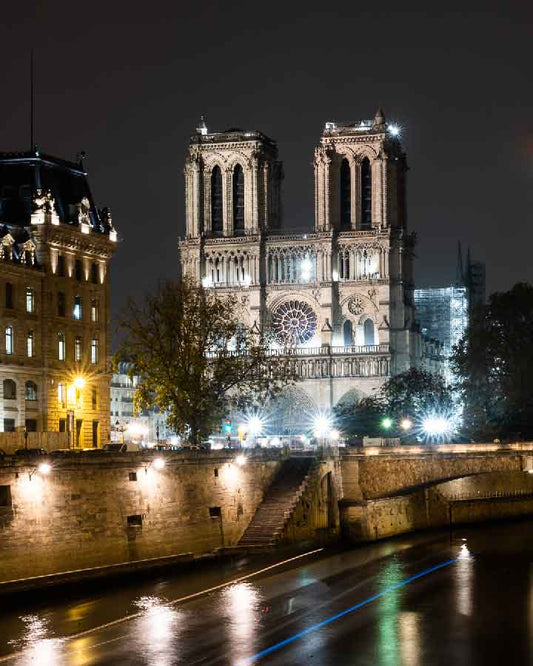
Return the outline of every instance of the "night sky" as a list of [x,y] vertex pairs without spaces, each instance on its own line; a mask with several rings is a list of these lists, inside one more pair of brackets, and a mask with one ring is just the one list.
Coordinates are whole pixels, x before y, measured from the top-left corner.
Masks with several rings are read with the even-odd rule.
[[326,121],[371,118],[379,104],[401,128],[410,167],[408,186],[409,226],[418,233],[417,286],[446,284],[455,278],[457,240],[472,248],[473,257],[487,262],[488,291],[506,289],[519,280],[533,281],[533,201],[532,52],[533,2],[432,3],[366,2],[112,2],[60,2],[4,3],[0,29],[1,68],[0,151],[29,149],[29,50],[35,47],[37,142],[41,150],[69,159],[85,149],[90,181],[98,206],[109,205],[122,240],[113,263],[112,286],[115,312],[128,297],[152,289],[158,278],[177,274],[177,237],[184,232],[183,163],[187,140],[204,113],[210,130],[233,128],[257,129],[276,139],[284,166],[284,225],[298,228],[313,224],[313,151]]

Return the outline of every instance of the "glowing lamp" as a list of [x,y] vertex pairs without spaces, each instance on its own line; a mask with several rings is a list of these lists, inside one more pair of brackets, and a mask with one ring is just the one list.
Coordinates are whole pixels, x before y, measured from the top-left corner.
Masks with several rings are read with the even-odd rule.
[[340,436],[339,430],[335,429],[332,429],[329,433],[329,438],[332,440],[338,440]]
[[75,378],[73,383],[76,389],[83,389],[86,383],[84,378],[80,376],[79,376]]
[[381,424],[383,428],[388,430],[389,429],[392,427],[393,423],[392,419],[388,417],[386,417],[382,420]]
[[395,125],[388,125],[388,130],[391,135],[391,136],[396,137],[400,135],[400,130],[399,126]]
[[242,466],[246,463],[246,458],[243,454],[239,455],[235,458],[235,463],[236,461],[237,465]]
[[427,436],[433,437],[437,437],[445,435],[452,431],[453,427],[451,420],[447,418],[439,416],[430,416],[423,421],[422,427]]
[[165,460],[161,458],[156,458],[153,462],[154,469],[161,470],[165,467]]
[[50,464],[45,462],[39,464],[37,469],[40,474],[45,475],[49,474],[52,468]]
[[412,422],[410,419],[406,418],[404,418],[401,422],[401,428],[405,431],[409,430],[412,426]]

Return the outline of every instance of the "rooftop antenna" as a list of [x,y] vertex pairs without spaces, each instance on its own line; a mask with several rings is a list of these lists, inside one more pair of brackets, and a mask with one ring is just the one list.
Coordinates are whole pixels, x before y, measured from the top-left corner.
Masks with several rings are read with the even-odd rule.
[[30,151],[34,151],[35,147],[34,136],[34,53],[32,47],[30,54]]

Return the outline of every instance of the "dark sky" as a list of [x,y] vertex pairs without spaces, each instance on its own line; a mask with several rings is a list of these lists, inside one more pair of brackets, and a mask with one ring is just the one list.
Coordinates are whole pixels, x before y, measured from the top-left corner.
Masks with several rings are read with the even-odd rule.
[[187,139],[204,112],[210,129],[256,128],[276,139],[285,165],[284,198],[286,226],[313,225],[313,151],[326,120],[370,118],[380,104],[388,117],[401,125],[409,166],[409,226],[418,233],[417,285],[444,284],[454,279],[457,240],[471,246],[474,257],[487,262],[489,291],[508,288],[518,280],[533,281],[533,199],[532,54],[533,2],[431,3],[369,2],[160,2],[64,2],[49,2],[4,3],[0,29],[2,93],[0,111],[0,151],[28,148],[28,66],[30,46],[35,46],[37,141],[42,150],[70,159],[84,149],[92,189],[99,206],[109,205],[122,240],[112,267],[114,309],[119,309],[125,298],[150,289],[159,277],[176,275],[176,238],[184,229],[182,166]]

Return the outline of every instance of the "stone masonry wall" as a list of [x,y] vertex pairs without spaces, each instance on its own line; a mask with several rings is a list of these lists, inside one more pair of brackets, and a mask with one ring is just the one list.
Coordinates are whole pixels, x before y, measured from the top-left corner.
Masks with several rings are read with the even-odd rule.
[[80,455],[56,462],[48,475],[42,475],[32,465],[16,463],[0,463],[0,581],[190,552],[201,553],[236,544],[261,501],[280,464],[279,454],[251,456],[243,466],[237,465],[233,454],[166,455],[166,466],[158,471],[152,463],[154,457],[143,453],[114,455],[100,453]]

